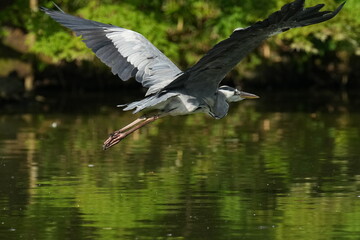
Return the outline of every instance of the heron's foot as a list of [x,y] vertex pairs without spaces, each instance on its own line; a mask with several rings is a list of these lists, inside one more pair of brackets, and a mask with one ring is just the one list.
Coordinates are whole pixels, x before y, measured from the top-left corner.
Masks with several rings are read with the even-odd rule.
[[117,144],[118,143],[128,135],[120,130],[118,130],[110,134],[108,138],[104,141],[103,146],[103,150],[106,150],[111,147]]
[[109,138],[108,139],[117,135],[121,133],[126,132],[121,129],[118,130],[117,130],[109,134]]
[[109,136],[105,141],[103,144],[103,150],[106,150],[111,147],[117,144],[118,143],[127,136],[144,126],[154,121],[160,117],[158,116],[153,116],[148,118],[144,117],[139,118],[134,121],[121,129],[113,132]]

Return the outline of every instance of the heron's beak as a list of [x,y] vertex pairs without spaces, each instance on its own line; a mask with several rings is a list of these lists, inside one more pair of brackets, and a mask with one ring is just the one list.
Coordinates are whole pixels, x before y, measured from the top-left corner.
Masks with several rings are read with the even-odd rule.
[[244,99],[255,99],[260,97],[254,94],[249,93],[241,91],[240,93],[240,97]]

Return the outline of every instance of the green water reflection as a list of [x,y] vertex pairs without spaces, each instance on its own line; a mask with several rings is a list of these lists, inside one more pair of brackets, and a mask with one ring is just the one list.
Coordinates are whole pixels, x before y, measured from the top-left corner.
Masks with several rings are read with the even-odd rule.
[[[279,240],[328,239],[360,239],[360,116],[358,102],[340,98],[335,102],[312,99],[305,95],[300,95],[287,101],[263,98],[259,101],[249,101],[233,105],[230,114],[224,119],[216,121],[200,114],[186,117],[167,118],[157,122],[130,137],[108,151],[102,152],[101,146],[108,133],[133,120],[134,116],[100,104],[88,102],[89,111],[81,109],[71,111],[1,114],[0,122],[0,239],[275,239]],[[288,99],[286,95],[277,94],[278,99]],[[307,103],[297,99],[306,99]]]

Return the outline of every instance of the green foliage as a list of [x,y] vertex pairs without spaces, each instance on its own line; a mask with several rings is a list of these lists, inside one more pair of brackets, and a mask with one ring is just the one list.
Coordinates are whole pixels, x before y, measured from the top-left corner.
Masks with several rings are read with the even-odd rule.
[[147,14],[143,12],[137,11],[133,5],[127,4],[123,4],[119,5],[111,4],[98,6],[90,3],[87,7],[79,10],[79,14],[85,18],[111,24],[125,28],[129,29],[133,29],[145,36],[151,42],[156,46],[164,51],[166,54],[175,58],[177,57],[177,48],[175,44],[167,40],[167,30],[171,27],[164,22],[160,22],[155,20],[154,14]]
[[[235,28],[246,27],[255,22],[263,19],[289,1],[285,0],[260,0],[256,1],[248,0],[241,1],[231,0],[227,1],[215,0],[202,1],[198,0],[175,0],[137,1],[125,0],[120,2],[113,0],[92,0],[88,1],[82,0],[73,1],[65,0],[57,4],[68,13],[90,19],[108,23],[140,32],[177,64],[186,67],[193,64],[216,43],[228,37]],[[360,19],[358,15],[360,8],[360,1],[349,0],[340,14],[333,20],[305,28],[295,29],[270,39],[266,43],[275,54],[285,47],[289,51],[297,50],[304,55],[307,60],[311,59],[314,55],[322,55],[329,52],[345,52],[347,57],[360,54]],[[21,0],[17,0],[0,13],[0,24],[7,26],[22,28],[31,35],[36,35],[36,41],[29,43],[33,54],[49,56],[55,63],[62,60],[70,61],[90,59],[94,56],[79,39],[73,36],[69,31],[53,21],[41,12],[31,12],[27,6],[28,2]],[[244,60],[242,69],[253,69],[262,63],[265,58],[260,52],[255,52],[256,57],[250,57]],[[342,1],[322,0],[326,5],[326,10],[331,10],[337,7]],[[39,5],[54,8],[51,2],[45,1],[40,1]],[[316,5],[319,1],[313,0],[306,0],[306,6]]]
[[[308,53],[313,53],[317,54],[321,52],[328,51],[332,51],[341,50],[345,49],[349,51],[354,52],[358,51],[359,47],[359,32],[358,27],[360,26],[359,22],[353,22],[354,26],[347,25],[348,16],[345,12],[344,14],[339,14],[336,19],[331,21],[327,23],[315,25],[306,28],[296,29],[289,31],[278,37],[284,40],[292,41],[291,47],[295,49],[304,51]],[[318,41],[323,42],[322,46],[315,46]],[[360,2],[358,5],[360,6]]]
[[[254,22],[262,19],[289,1],[272,0],[252,1],[244,1],[240,4],[235,1],[207,1],[191,0],[187,1],[173,0],[156,1],[148,3],[128,1],[119,4],[109,0],[100,3],[96,1],[80,2],[76,5],[82,7],[71,13],[82,17],[112,24],[140,32],[176,62],[191,64],[196,60],[215,43],[225,38],[237,27],[245,27]],[[336,50],[339,45],[347,46],[347,50],[354,51],[358,50],[360,20],[356,19],[356,14],[346,14],[347,10],[354,13],[360,8],[360,2],[349,0],[344,10],[336,19],[330,22],[296,30],[292,30],[277,37],[288,42],[292,48],[311,54],[318,54],[322,51]],[[49,18],[39,17],[42,23],[36,25],[37,29],[44,29],[40,33],[33,49],[37,53],[43,53],[56,59],[67,59],[84,58],[85,47],[59,33],[66,30],[55,26]],[[335,8],[339,3],[328,0],[323,0],[329,9]],[[64,9],[73,9],[75,4],[70,1],[61,3]],[[320,50],[316,44],[318,40],[324,42],[331,38]],[[307,5],[315,4],[315,1],[307,1]],[[180,51],[186,52],[181,57]],[[56,28],[56,32],[50,30]],[[60,51],[65,52],[60,55]],[[349,22],[353,24],[345,24]],[[59,40],[55,40],[58,36]]]
[[[85,8],[78,9],[78,15],[82,17],[128,28],[137,28],[137,31],[142,33],[147,36],[149,40],[160,47],[167,49],[170,55],[174,55],[174,48],[170,43],[166,41],[166,34],[164,25],[158,24],[150,19],[152,18],[142,14],[136,15],[136,12],[131,5],[124,4],[120,6],[116,5],[104,5],[97,7],[93,1]],[[42,13],[40,13],[34,21],[34,30],[38,29],[37,34],[37,39],[35,43],[32,47],[32,51],[38,54],[43,54],[52,57],[55,61],[64,60],[71,61],[77,59],[88,59],[93,56],[93,55],[80,40],[69,33],[69,31],[50,19]],[[151,31],[151,27],[157,26],[157,31]],[[141,22],[145,22],[148,24],[141,24]]]
[[9,5],[4,9],[0,9],[0,26],[10,26],[22,28],[25,28],[24,23],[26,19],[30,18],[31,13],[27,2],[23,0],[14,0],[11,4],[7,4]]

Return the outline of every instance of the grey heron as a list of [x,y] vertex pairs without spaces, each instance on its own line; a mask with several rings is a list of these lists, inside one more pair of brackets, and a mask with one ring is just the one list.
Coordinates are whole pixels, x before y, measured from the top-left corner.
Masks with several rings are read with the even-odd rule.
[[258,96],[227,86],[218,86],[229,71],[251,51],[269,37],[291,29],[315,24],[329,20],[338,14],[345,2],[333,11],[319,11],[325,4],[319,4],[312,7],[304,8],[304,0],[296,0],[285,5],[279,10],[271,14],[267,19],[257,22],[246,28],[237,29],[226,39],[218,43],[193,66],[184,71],[180,70],[177,66],[143,36],[137,32],[111,25],[85,19],[67,14],[58,7],[59,11],[50,10],[42,7],[43,11],[60,24],[74,31],[96,55],[101,61],[111,68],[112,73],[124,81],[134,77],[144,87],[148,89],[144,99],[119,106],[124,107],[123,111],[132,110],[134,114],[141,111],[148,112],[142,116],[121,129],[113,132],[103,144],[103,149],[107,149],[113,146],[130,134],[142,127],[164,116],[185,115],[200,112],[206,113],[216,119],[220,119],[226,116],[229,108],[229,102],[236,102],[251,98],[258,98]]

